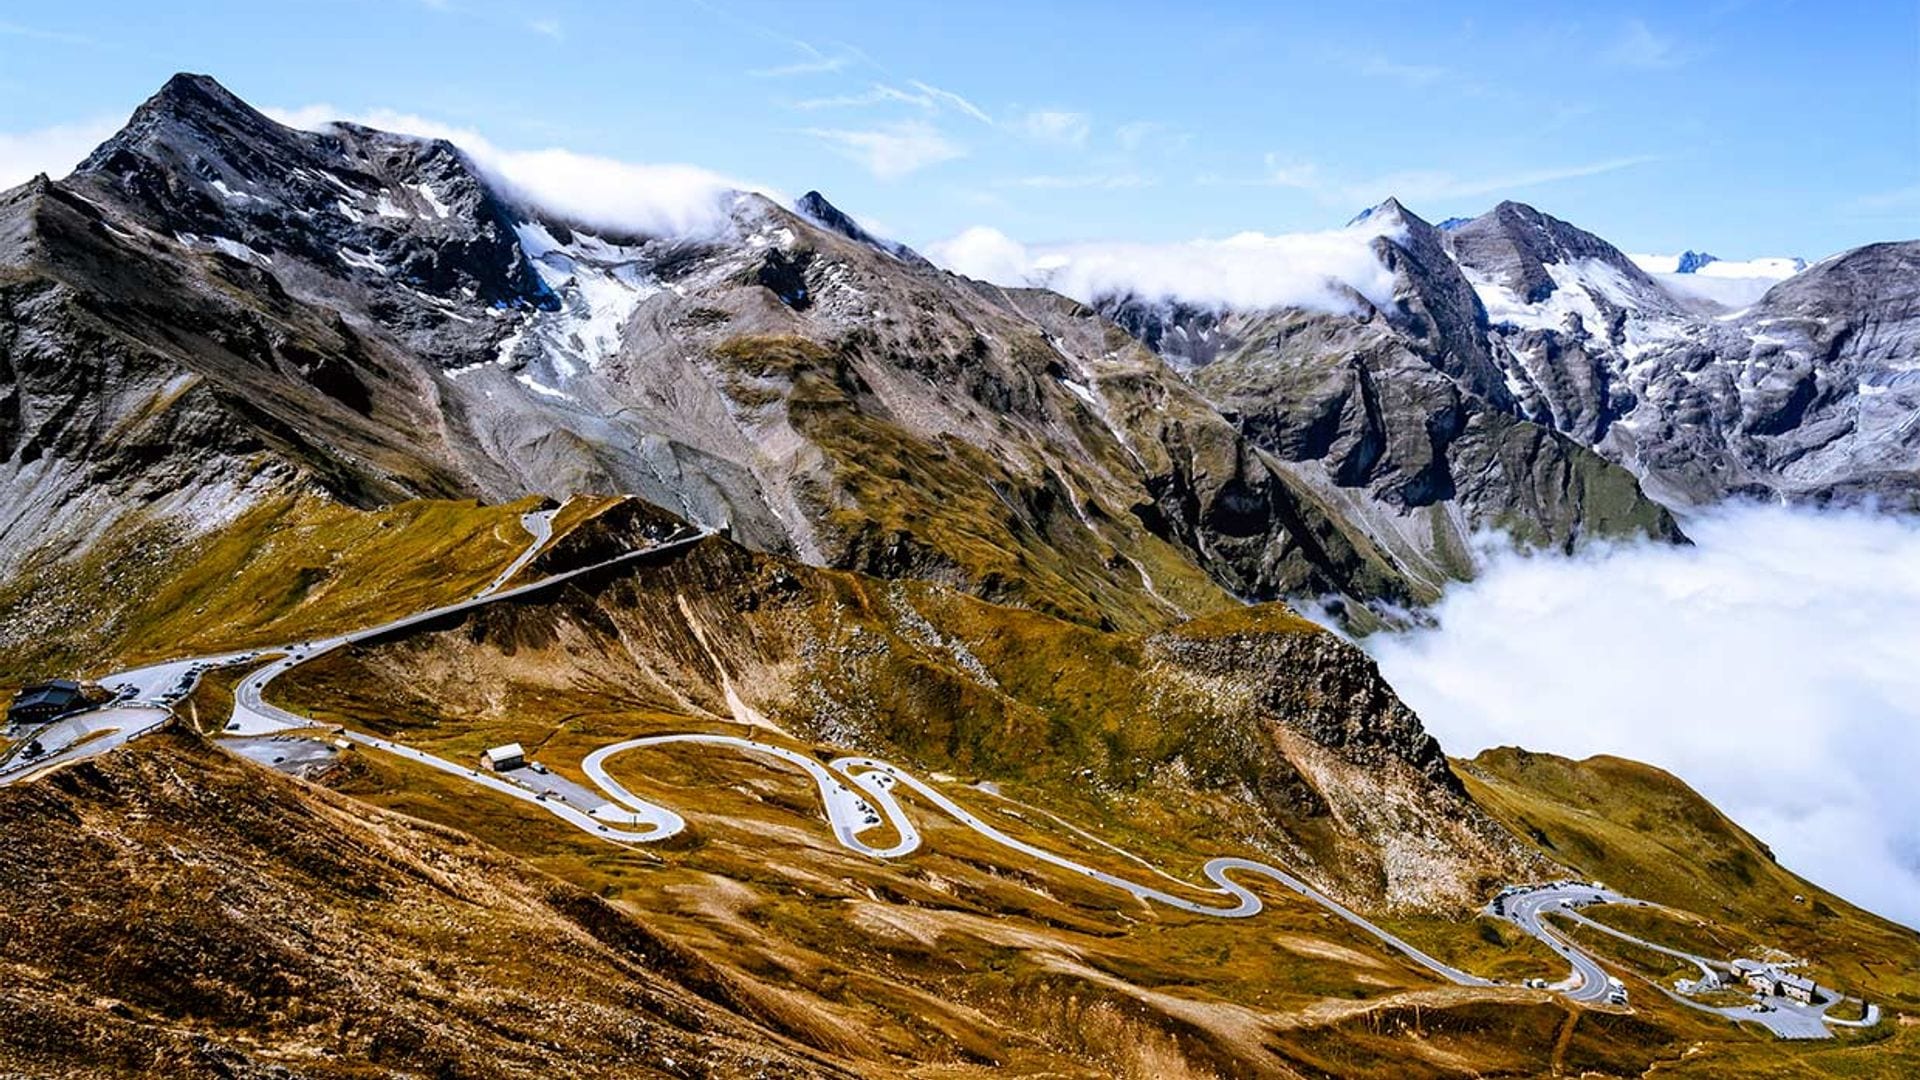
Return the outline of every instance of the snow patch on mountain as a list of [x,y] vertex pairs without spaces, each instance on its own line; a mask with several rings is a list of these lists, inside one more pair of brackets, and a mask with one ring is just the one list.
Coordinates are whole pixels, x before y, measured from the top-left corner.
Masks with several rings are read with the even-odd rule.
[[575,375],[579,366],[592,370],[618,349],[622,329],[640,301],[661,288],[648,270],[641,248],[613,244],[593,235],[575,232],[564,243],[539,222],[521,222],[514,227],[521,247],[545,287],[559,302],[559,310],[535,314],[530,330],[560,377]]
[[1723,259],[1700,252],[1681,252],[1676,256],[1647,256],[1638,253],[1627,257],[1673,294],[1737,310],[1757,305],[1768,289],[1807,268],[1807,259],[1783,258],[1744,259]]
[[1656,274],[1651,275],[1665,287],[1678,295],[1707,301],[1732,310],[1743,310],[1756,304],[1765,293],[1777,283],[1777,279],[1769,277],[1730,277],[1701,274]]
[[1569,317],[1578,317],[1580,330],[1590,334],[1602,332],[1608,320],[1596,300],[1604,300],[1616,307],[1632,310],[1639,306],[1639,300],[1618,269],[1600,259],[1587,258],[1564,264],[1547,264],[1546,269],[1556,286],[1542,301],[1528,304],[1510,288],[1469,267],[1461,269],[1486,308],[1489,322],[1496,325],[1506,324],[1521,329],[1568,331],[1573,325]]
[[239,260],[263,267],[271,267],[272,259],[244,243],[222,236],[202,236],[191,233],[178,233],[175,238],[181,243],[194,250],[217,251]]
[[1798,273],[1806,267],[1806,260],[1789,257],[1767,257],[1744,260],[1730,260],[1699,252],[1688,251],[1673,255],[1636,253],[1629,255],[1633,262],[1678,296],[1707,301],[1725,308],[1738,310],[1752,306],[1775,284]]

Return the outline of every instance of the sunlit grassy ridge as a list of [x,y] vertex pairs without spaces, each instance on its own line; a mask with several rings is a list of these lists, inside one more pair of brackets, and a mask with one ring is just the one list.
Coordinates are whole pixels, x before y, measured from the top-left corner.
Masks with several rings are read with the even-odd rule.
[[1604,755],[1579,761],[1501,747],[1455,765],[1477,800],[1514,830],[1581,872],[1633,896],[1666,904],[1701,917],[1707,924],[1690,928],[1664,916],[1601,909],[1595,917],[1628,930],[1648,930],[1648,939],[1727,959],[1730,948],[1777,948],[1804,958],[1818,981],[1910,1009],[1920,1007],[1920,936],[1850,904],[1776,864],[1768,850],[1675,777],[1650,766]]

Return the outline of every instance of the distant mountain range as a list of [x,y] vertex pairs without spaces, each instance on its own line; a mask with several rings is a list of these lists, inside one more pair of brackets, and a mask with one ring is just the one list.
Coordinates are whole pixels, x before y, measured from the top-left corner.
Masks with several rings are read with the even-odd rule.
[[1631,254],[1629,258],[1649,274],[1675,274],[1742,279],[1782,280],[1807,268],[1806,260],[1796,257],[1770,257],[1745,260],[1725,260],[1711,254],[1689,250],[1676,255]]
[[[1166,574],[1190,575],[1241,598],[1317,595],[1384,611],[1430,601],[1445,581],[1472,573],[1472,534],[1495,526],[1526,542],[1570,550],[1597,536],[1683,537],[1672,514],[1731,496],[1920,505],[1913,342],[1916,244],[1881,244],[1843,253],[1785,279],[1737,314],[1675,288],[1602,239],[1516,202],[1438,229],[1392,200],[1363,214],[1396,285],[1385,307],[1355,296],[1352,311],[1234,310],[1163,296],[1105,295],[1088,307],[1041,289],[1000,287],[947,274],[810,193],[792,210],[739,193],[714,236],[620,235],[563,219],[494,188],[454,145],[342,124],[320,134],[277,125],[204,76],[177,76],[64,181],[40,179],[0,196],[0,263],[8,276],[7,395],[0,404],[0,567],[14,569],[155,529],[182,542],[277,491],[312,490],[356,506],[413,497],[628,491],[766,550],[873,572],[926,576],[1092,620],[1144,606]],[[1688,276],[1706,278],[1725,264],[1693,256]]]
[[[1806,267],[1800,260],[1766,259],[1734,264],[1691,252],[1675,257],[1628,256],[1598,237],[1516,202],[1436,229],[1391,201],[1363,216],[1372,227],[1390,218],[1401,227],[1375,241],[1400,280],[1393,311],[1363,302],[1360,316],[1285,314],[1314,328],[1273,335],[1264,324],[1281,313],[1186,309],[1176,302],[1117,295],[1099,305],[1124,325],[1134,326],[1217,404],[1272,429],[1265,445],[1291,460],[1325,462],[1338,485],[1399,477],[1382,455],[1358,472],[1349,460],[1322,453],[1360,430],[1402,427],[1411,463],[1425,465],[1428,445],[1446,454],[1460,414],[1505,416],[1552,429],[1631,471],[1646,494],[1681,513],[1732,495],[1812,502],[1862,502],[1909,509],[1920,504],[1916,433],[1908,421],[1920,400],[1920,381],[1910,369],[1914,336],[1915,270],[1920,244],[1871,244]],[[1371,323],[1373,337],[1413,356],[1396,381],[1406,385],[1437,372],[1464,394],[1459,405],[1446,392],[1403,414],[1389,408],[1349,410],[1336,373],[1356,355],[1349,336]],[[1325,370],[1322,393],[1299,392],[1302,370]],[[1260,374],[1286,371],[1294,390],[1259,383]],[[1377,435],[1350,444],[1382,445],[1393,440]],[[1322,438],[1302,443],[1296,433],[1312,429]],[[1470,456],[1463,470],[1485,477]],[[1204,347],[1186,344],[1204,329]]]

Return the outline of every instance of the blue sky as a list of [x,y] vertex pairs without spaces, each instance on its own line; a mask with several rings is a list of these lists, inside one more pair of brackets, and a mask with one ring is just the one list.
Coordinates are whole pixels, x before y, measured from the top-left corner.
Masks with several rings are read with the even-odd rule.
[[80,153],[177,69],[210,72],[255,105],[423,116],[518,151],[557,147],[636,162],[686,162],[795,195],[813,187],[896,237],[923,246],[983,224],[1030,243],[1095,240],[1165,241],[1330,227],[1390,193],[1430,219],[1477,213],[1506,196],[1530,202],[1637,251],[1709,250],[1722,256],[1821,255],[1870,240],[1920,237],[1920,9],[1913,2],[1830,5],[1763,0],[1625,7],[1540,3],[1413,4],[765,3],[754,0],[651,0],[629,3],[493,0],[324,0],[176,5],[99,1],[0,8],[0,183]]

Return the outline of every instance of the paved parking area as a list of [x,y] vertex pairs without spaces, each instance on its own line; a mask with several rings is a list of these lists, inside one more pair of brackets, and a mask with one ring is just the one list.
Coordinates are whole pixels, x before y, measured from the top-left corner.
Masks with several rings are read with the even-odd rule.
[[325,737],[292,735],[225,738],[219,743],[229,750],[252,761],[289,774],[309,779],[324,772],[337,762],[340,752],[333,740]]
[[606,796],[539,766],[531,764],[498,775],[533,791],[544,799],[559,801],[588,813],[608,802]]

